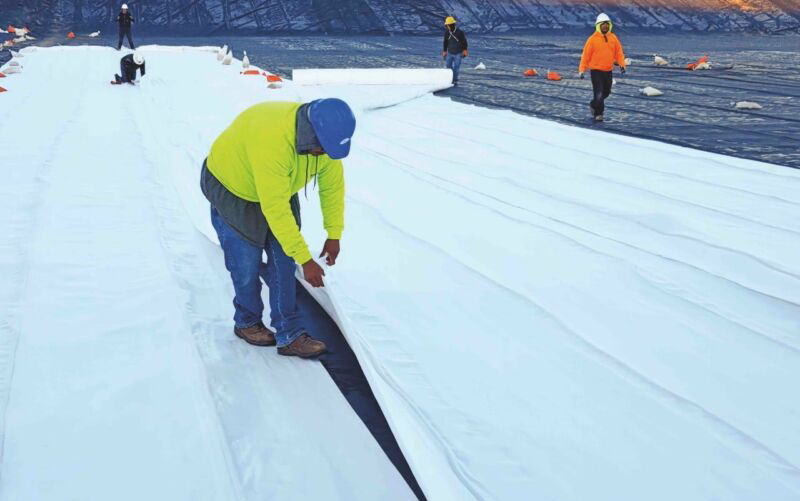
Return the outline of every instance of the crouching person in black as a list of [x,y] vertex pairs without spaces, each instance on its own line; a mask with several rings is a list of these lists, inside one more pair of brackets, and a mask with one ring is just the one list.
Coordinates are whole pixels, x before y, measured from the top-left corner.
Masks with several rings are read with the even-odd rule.
[[120,74],[115,75],[115,81],[111,82],[116,84],[127,83],[133,84],[136,79],[136,74],[137,70],[140,70],[142,78],[145,74],[145,61],[143,56],[139,53],[135,53],[124,56],[120,61]]

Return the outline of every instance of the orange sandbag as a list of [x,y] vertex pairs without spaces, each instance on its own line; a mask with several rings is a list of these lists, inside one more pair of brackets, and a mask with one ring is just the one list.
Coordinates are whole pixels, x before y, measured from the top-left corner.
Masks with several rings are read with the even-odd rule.
[[558,73],[553,71],[549,71],[547,75],[547,79],[549,80],[556,81],[560,81],[561,77]]
[[6,89],[2,87],[0,87],[0,93],[7,92],[7,89]]
[[246,75],[261,75],[262,73],[258,70],[247,70],[242,72],[239,74]]
[[16,28],[12,25],[8,25],[8,26],[7,30],[9,34],[13,34],[16,32]]
[[73,32],[69,32],[67,35],[68,40],[69,39],[73,39],[75,38],[75,34]]
[[537,71],[534,69],[528,69],[528,70],[524,72],[524,76],[529,77],[534,77],[538,75]]
[[7,76],[1,72],[0,73],[0,78],[4,78]]
[[696,62],[687,64],[687,69],[692,70],[693,70],[699,65],[708,62],[709,58],[707,54],[706,53],[703,57],[699,58]]
[[267,75],[267,81],[271,83],[278,82],[282,82],[282,78],[277,75]]

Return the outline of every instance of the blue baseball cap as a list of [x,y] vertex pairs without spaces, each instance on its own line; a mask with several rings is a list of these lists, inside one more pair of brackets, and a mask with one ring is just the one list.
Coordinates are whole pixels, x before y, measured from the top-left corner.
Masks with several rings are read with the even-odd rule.
[[318,140],[327,155],[332,159],[341,159],[348,156],[351,145],[351,140],[355,130],[356,122],[355,117],[350,107],[342,100],[334,97],[312,101],[309,107],[308,116]]

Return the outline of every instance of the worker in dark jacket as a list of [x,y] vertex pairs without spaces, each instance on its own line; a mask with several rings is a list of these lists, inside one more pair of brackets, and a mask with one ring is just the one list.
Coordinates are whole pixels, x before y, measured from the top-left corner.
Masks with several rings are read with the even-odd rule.
[[128,9],[127,4],[122,4],[121,11],[117,18],[117,20],[119,27],[119,37],[117,50],[121,49],[123,42],[123,37],[126,36],[131,50],[135,49],[132,39],[131,28],[134,20]]
[[120,74],[115,75],[115,81],[111,83],[119,84],[124,83],[134,84],[137,70],[140,70],[142,78],[145,74],[145,61],[143,56],[137,52],[133,54],[129,54],[120,59]]
[[446,18],[445,25],[446,28],[444,37],[442,57],[445,59],[447,68],[452,70],[453,74],[453,84],[457,86],[459,72],[461,64],[463,58],[468,56],[468,44],[466,36],[462,30],[456,27],[456,21],[452,16]]

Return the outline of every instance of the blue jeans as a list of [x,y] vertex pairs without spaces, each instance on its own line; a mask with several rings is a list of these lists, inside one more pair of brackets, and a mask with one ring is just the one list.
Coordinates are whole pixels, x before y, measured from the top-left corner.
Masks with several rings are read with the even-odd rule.
[[446,67],[452,70],[453,74],[453,84],[457,83],[461,64],[463,55],[460,53],[456,54],[452,54],[448,52],[446,59]]
[[[245,240],[223,220],[213,205],[211,211],[211,219],[223,249],[226,267],[232,278],[235,294],[233,302],[235,310],[234,319],[236,327],[241,328],[251,327],[262,321],[264,305],[261,296],[261,278],[269,287],[269,298],[271,313],[271,323],[276,332],[277,346],[286,346],[306,332],[296,303],[296,283],[295,274],[296,266],[293,259],[286,255],[273,233],[269,232],[264,247],[258,247]],[[263,263],[262,256],[265,251],[267,255],[267,264]]]

